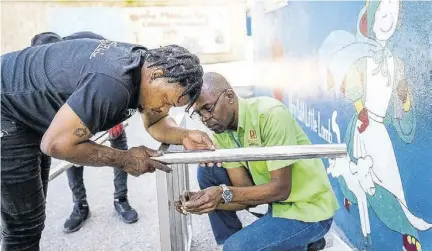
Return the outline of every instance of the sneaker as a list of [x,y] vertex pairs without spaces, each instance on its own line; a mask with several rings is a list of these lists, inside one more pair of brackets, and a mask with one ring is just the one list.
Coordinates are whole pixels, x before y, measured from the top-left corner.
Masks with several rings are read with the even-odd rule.
[[128,201],[127,197],[122,197],[114,200],[114,205],[115,209],[120,217],[124,222],[129,224],[132,223],[136,222],[138,219],[138,215],[136,211],[131,207]]
[[308,246],[307,251],[314,251],[323,250],[325,248],[326,244],[325,238],[324,237],[319,240],[315,242],[308,244]]
[[82,202],[80,203],[76,203],[71,214],[64,224],[64,232],[66,233],[70,233],[78,231],[83,225],[85,222],[90,216],[90,212],[88,204],[86,202]]

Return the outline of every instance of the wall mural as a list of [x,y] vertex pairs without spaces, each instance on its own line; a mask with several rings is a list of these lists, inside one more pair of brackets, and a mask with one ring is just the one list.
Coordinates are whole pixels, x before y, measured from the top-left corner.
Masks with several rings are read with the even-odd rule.
[[408,144],[414,140],[416,127],[415,102],[413,98],[409,79],[404,77],[404,62],[399,58],[393,56],[392,51],[386,47],[387,43],[397,29],[400,1],[383,0],[383,1],[368,1],[359,14],[356,35],[340,30],[335,31],[328,35],[321,46],[319,52],[320,57],[327,68],[327,87],[340,92],[351,101],[357,112],[351,119],[343,141],[347,144],[349,154],[347,158],[333,160],[329,161],[328,173],[337,178],[345,197],[345,207],[348,211],[351,203],[356,203],[359,207],[361,227],[367,243],[371,242],[370,237],[369,206],[385,225],[403,236],[403,246],[405,251],[422,250],[418,235],[417,230],[425,231],[432,228],[431,224],[416,216],[411,212],[406,201],[398,165],[390,138],[386,126],[394,126],[400,138]]
[[[278,34],[268,34],[273,42],[270,46],[255,40],[259,60],[278,60],[284,58],[291,62],[314,58],[316,62],[316,71],[319,76],[318,86],[323,93],[314,97],[303,98],[289,91],[289,83],[284,86],[257,88],[256,95],[270,95],[284,102],[299,121],[314,143],[346,143],[348,150],[348,157],[328,160],[327,170],[342,207],[335,220],[356,247],[366,250],[390,250],[421,251],[423,241],[427,242],[427,250],[432,250],[432,207],[425,195],[430,198],[432,177],[426,177],[424,183],[415,183],[416,172],[422,170],[427,175],[432,176],[430,161],[422,159],[431,156],[430,143],[432,121],[430,99],[432,80],[432,53],[431,36],[423,32],[432,29],[432,12],[415,15],[407,10],[432,9],[432,3],[409,2],[402,11],[403,2],[396,0],[365,1],[364,2],[340,3],[294,2],[283,8],[267,15],[266,22],[279,25]],[[405,156],[420,149],[430,153],[419,153],[419,159]],[[409,203],[410,199],[417,199],[420,195],[427,204]],[[297,18],[300,12],[307,13],[307,19]],[[427,233],[426,238],[419,238],[422,232]],[[263,33],[272,27],[261,27]],[[296,40],[309,42],[299,45]],[[420,17],[430,21],[421,22]],[[402,53],[400,47],[407,47]],[[422,34],[421,38],[412,36]],[[356,227],[361,235],[355,232]]]

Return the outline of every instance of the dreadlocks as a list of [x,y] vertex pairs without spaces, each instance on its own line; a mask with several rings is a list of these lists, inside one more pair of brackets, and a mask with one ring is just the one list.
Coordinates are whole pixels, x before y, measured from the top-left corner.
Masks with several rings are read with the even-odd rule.
[[148,67],[155,67],[159,66],[163,68],[164,72],[161,77],[168,78],[168,83],[174,83],[179,82],[181,86],[186,87],[179,99],[188,94],[190,102],[186,108],[187,112],[198,98],[203,84],[203,70],[198,57],[179,45],[168,45],[160,48],[148,50],[144,54],[144,61],[150,64]]

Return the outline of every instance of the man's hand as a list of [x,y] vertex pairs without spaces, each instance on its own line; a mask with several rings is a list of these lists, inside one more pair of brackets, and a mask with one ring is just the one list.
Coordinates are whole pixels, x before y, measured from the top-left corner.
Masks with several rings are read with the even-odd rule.
[[188,201],[191,199],[189,198],[195,194],[195,192],[184,191],[179,197],[179,200],[174,202],[174,203],[176,210],[182,214],[186,215],[188,212],[184,210],[184,209],[183,205]]
[[[209,136],[205,132],[197,130],[189,130],[185,135],[183,139],[183,144],[186,150],[215,150],[216,148]],[[206,166],[211,167],[216,163],[200,163],[200,166],[202,167]],[[219,162],[215,164],[219,167],[223,166],[221,162]]]
[[210,138],[205,132],[197,130],[188,130],[185,134],[183,138],[182,142],[186,150],[215,150],[215,146]]
[[182,207],[184,211],[196,214],[200,214],[207,213],[214,211],[219,204],[221,203],[222,199],[222,195],[223,189],[218,186],[214,186],[197,192],[192,195],[189,200],[182,204]]
[[138,147],[133,147],[126,151],[126,156],[124,156],[124,160],[120,168],[126,172],[134,176],[138,176],[142,174],[150,172],[151,173],[158,169],[165,172],[169,172],[173,171],[169,167],[162,163],[154,160],[150,159],[150,157],[154,157],[161,156],[162,153],[148,148],[144,146],[140,146]]

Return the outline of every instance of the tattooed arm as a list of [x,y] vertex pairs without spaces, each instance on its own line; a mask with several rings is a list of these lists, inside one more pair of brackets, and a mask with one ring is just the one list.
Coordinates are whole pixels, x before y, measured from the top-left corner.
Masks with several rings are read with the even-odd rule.
[[66,103],[58,112],[54,118],[50,126],[44,135],[41,144],[41,150],[48,155],[57,158],[69,161],[76,164],[98,166],[121,166],[122,161],[123,151],[107,147],[90,142],[89,139],[92,135],[86,126]]
[[155,168],[167,171],[170,169],[161,163],[152,160],[148,157],[158,155],[156,151],[143,147],[136,147],[126,151],[116,149],[96,144],[90,141],[91,133],[81,120],[66,103],[58,112],[54,118],[50,126],[44,135],[41,144],[41,151],[50,156],[77,164],[91,166],[109,166],[121,168],[134,175],[138,175],[147,172],[152,172]]

